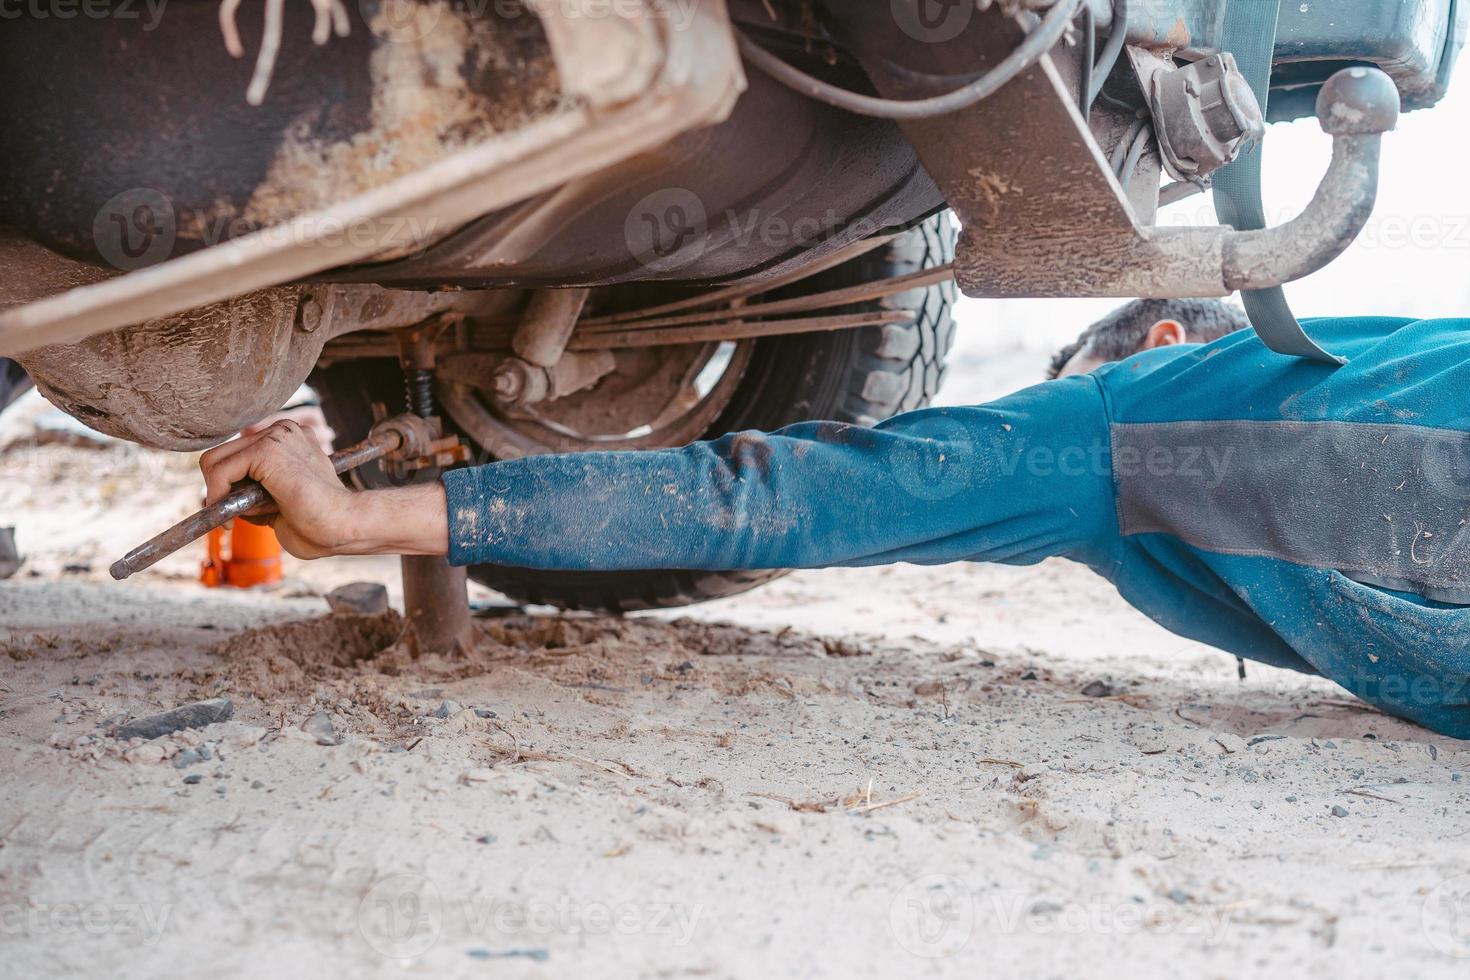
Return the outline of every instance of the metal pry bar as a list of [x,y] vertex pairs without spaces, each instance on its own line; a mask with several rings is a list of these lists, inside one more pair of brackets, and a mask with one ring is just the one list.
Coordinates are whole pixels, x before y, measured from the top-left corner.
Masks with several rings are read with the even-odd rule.
[[[216,503],[193,514],[131,551],[108,569],[115,580],[122,580],[155,564],[160,560],[237,517],[272,501],[264,486],[253,480],[246,480]],[[379,423],[363,442],[332,454],[330,458],[336,473],[340,474],[388,456],[418,457],[432,451],[432,434],[416,416],[398,416]]]

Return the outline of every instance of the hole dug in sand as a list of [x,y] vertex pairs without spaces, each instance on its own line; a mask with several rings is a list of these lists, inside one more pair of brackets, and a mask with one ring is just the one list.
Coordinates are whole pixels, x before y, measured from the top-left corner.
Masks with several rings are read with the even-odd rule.
[[219,643],[209,651],[222,662],[221,677],[230,689],[266,700],[308,693],[316,680],[348,676],[357,666],[394,646],[403,636],[406,624],[399,614],[392,611],[380,616],[348,615],[339,614],[246,630]]

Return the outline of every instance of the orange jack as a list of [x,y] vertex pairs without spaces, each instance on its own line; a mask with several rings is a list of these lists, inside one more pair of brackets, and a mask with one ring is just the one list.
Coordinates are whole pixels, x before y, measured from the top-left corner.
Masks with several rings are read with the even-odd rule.
[[244,588],[274,583],[282,580],[281,546],[272,528],[256,525],[237,517],[228,527],[228,558],[225,553],[226,527],[212,529],[207,536],[207,557],[201,566],[200,581],[207,587],[230,586]]

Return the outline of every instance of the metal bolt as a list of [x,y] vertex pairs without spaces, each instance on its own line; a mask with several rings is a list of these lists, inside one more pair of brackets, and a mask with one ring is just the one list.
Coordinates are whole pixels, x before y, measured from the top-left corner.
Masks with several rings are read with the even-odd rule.
[[525,378],[522,372],[518,370],[516,365],[508,361],[503,363],[495,370],[492,381],[492,389],[496,400],[504,402],[513,402],[519,398],[525,387]]
[[297,323],[300,329],[308,333],[316,330],[322,323],[324,312],[319,302],[313,298],[307,297],[299,307]]

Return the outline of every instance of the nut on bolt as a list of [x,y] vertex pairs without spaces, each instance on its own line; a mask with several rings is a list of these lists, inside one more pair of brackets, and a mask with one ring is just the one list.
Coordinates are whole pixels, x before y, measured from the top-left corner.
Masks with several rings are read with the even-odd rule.
[[304,332],[313,332],[320,327],[324,316],[322,305],[314,298],[307,295],[303,300],[298,310],[297,325]]
[[390,455],[396,459],[410,459],[427,455],[432,452],[434,442],[438,437],[436,425],[431,420],[405,413],[381,421],[374,426],[373,434],[391,432],[399,437],[399,447]]
[[546,398],[549,388],[547,371],[530,364],[518,357],[510,357],[497,366],[493,374],[491,389],[497,402],[509,406],[517,406],[540,401]]

